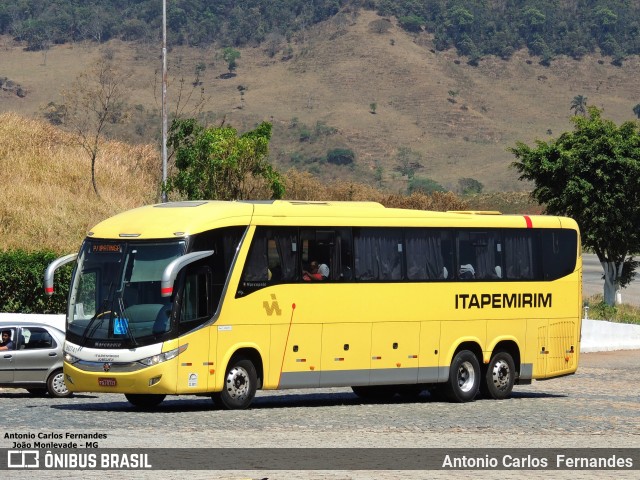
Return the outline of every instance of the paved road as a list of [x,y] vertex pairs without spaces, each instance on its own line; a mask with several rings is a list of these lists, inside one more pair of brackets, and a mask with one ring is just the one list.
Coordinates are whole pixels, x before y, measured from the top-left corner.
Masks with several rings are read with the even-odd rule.
[[[602,295],[604,284],[602,267],[596,255],[592,254],[583,254],[583,296],[590,297],[597,294]],[[638,272],[638,278],[632,282],[629,286],[621,291],[622,298],[622,302],[637,306],[640,306],[640,272]]]
[[[299,390],[276,392],[260,392],[251,411],[225,411],[217,409],[208,398],[178,397],[167,400],[155,411],[137,411],[128,404],[122,395],[78,395],[69,399],[33,398],[23,390],[0,390],[4,432],[105,432],[109,437],[99,441],[99,448],[120,447],[379,447],[629,447],[640,448],[640,401],[638,397],[637,377],[640,370],[640,350],[634,351],[581,354],[579,372],[575,375],[515,388],[512,399],[504,401],[480,400],[465,404],[453,404],[437,401],[424,394],[416,401],[398,399],[387,403],[369,403],[360,401],[349,389]],[[189,472],[189,478],[331,479],[452,478],[451,472],[343,472]],[[520,478],[524,475],[535,478],[576,478],[577,472],[501,472],[468,472],[472,478]],[[637,472],[579,472],[578,478],[637,478]],[[86,476],[92,478],[121,478],[114,472],[89,472]],[[47,478],[68,478],[68,472],[47,472]],[[185,472],[170,472],[164,478],[184,478]],[[12,447],[2,434],[0,448]],[[25,474],[11,478],[34,478]],[[460,478],[462,471],[452,477]]]

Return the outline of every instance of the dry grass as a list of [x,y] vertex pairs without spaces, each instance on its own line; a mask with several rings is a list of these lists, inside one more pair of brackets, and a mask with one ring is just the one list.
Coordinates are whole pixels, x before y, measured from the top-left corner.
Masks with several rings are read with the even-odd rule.
[[427,210],[445,211],[450,210],[464,210],[468,208],[467,202],[459,198],[451,192],[444,193],[437,192],[430,196],[419,192],[414,193],[409,196],[397,194],[390,194],[379,190],[367,184],[345,181],[339,181],[332,183],[327,183],[320,181],[307,172],[302,172],[292,169],[285,173],[286,199],[298,200],[319,201],[325,200],[344,201],[373,201],[378,202],[388,207]]
[[[363,9],[343,22],[326,21],[292,38],[293,57],[282,61],[282,52],[271,59],[260,46],[243,48],[235,78],[219,78],[227,70],[218,48],[172,48],[169,54],[169,100],[173,112],[182,76],[187,86],[193,80],[195,65],[202,62],[206,65],[201,84],[210,100],[204,108],[218,123],[223,119],[243,132],[265,119],[275,124],[270,156],[281,172],[296,165],[291,160],[292,153],[302,153],[306,159],[325,155],[328,149],[341,147],[353,149],[356,154],[356,168],[314,164],[325,183],[342,180],[373,184],[377,166],[382,167],[384,186],[393,191],[406,191],[406,179],[393,172],[399,147],[406,147],[421,154],[423,167],[416,175],[433,179],[449,189],[455,189],[460,177],[472,177],[483,183],[487,192],[530,190],[508,166],[515,158],[506,150],[520,140],[531,144],[536,137],[545,140],[571,128],[569,105],[575,95],[586,95],[589,104],[604,108],[606,116],[617,122],[634,118],[632,108],[637,102],[637,79],[640,73],[640,57],[628,58],[620,68],[610,64],[610,59],[590,56],[578,62],[567,58],[556,58],[549,67],[539,66],[539,59],[518,51],[509,62],[492,58],[482,60],[477,68],[469,66],[453,52],[435,52],[432,37],[424,32],[416,36],[401,30],[393,19],[388,33],[373,33],[368,25],[379,16]],[[51,101],[60,102],[59,92],[99,55],[93,44],[54,45],[48,52],[46,66],[41,52],[27,52],[7,38],[0,38],[3,73],[29,91],[26,98],[10,97],[0,92],[0,111],[17,111],[29,116],[38,116],[41,108]],[[119,63],[135,72],[130,103],[143,105],[146,113],[159,108],[159,53],[157,46],[111,42],[106,46],[114,51]],[[290,126],[293,117],[313,129],[318,120],[338,130],[335,134],[304,143]],[[370,103],[377,103],[376,114],[370,113]],[[242,100],[238,87],[245,87]]]
[[47,249],[59,252],[76,250],[89,228],[99,221],[118,212],[151,202],[156,198],[160,164],[156,150],[148,146],[132,146],[116,142],[105,143],[97,161],[97,181],[102,198],[96,196],[91,186],[90,163],[84,152],[76,143],[73,136],[42,122],[31,120],[10,113],[0,115],[0,201],[0,249],[21,249],[31,251]]
[[[44,122],[27,119],[16,114],[0,114],[0,187],[0,246],[2,250],[20,249],[31,251],[46,249],[61,253],[76,250],[89,229],[103,219],[122,211],[156,201],[159,195],[160,160],[156,149],[150,145],[134,146],[112,141],[104,143],[96,163],[96,175],[100,198],[92,190],[89,159],[74,136]],[[288,199],[309,200],[376,201],[390,207],[439,210],[458,210],[466,208],[466,203],[450,193],[430,195],[415,193],[410,196],[385,193],[369,185],[350,181],[322,182],[308,173],[291,169],[284,176]],[[264,185],[256,184],[255,198],[268,198],[269,194]]]

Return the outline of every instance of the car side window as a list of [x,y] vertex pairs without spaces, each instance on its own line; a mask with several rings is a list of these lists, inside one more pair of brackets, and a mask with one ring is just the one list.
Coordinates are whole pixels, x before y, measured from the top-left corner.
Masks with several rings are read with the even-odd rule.
[[20,341],[21,345],[21,349],[29,350],[36,349],[50,349],[56,347],[56,342],[48,331],[43,328],[34,327],[30,328],[22,328]]

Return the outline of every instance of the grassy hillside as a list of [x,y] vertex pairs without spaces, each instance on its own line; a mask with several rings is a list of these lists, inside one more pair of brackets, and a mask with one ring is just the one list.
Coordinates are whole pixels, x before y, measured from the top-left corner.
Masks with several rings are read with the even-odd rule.
[[[60,253],[75,251],[91,227],[105,218],[125,210],[158,201],[160,157],[152,146],[134,146],[118,142],[108,142],[102,146],[96,165],[96,176],[100,197],[96,196],[91,183],[90,162],[74,136],[42,121],[30,120],[13,113],[0,115],[0,192],[0,250],[20,249],[29,251],[50,250]],[[290,169],[284,176],[288,199],[310,200],[376,201],[390,207],[438,210],[459,210],[469,208],[482,208],[502,202],[508,212],[519,211],[532,211],[524,195],[506,195],[497,200],[491,196],[475,197],[473,201],[462,199],[451,193],[437,193],[430,195],[415,193],[409,196],[384,192],[367,184],[345,181],[325,183],[308,173]],[[259,198],[270,198],[267,190]]]
[[97,180],[101,190],[101,198],[96,197],[91,185],[89,160],[70,135],[41,121],[28,120],[15,114],[0,114],[0,222],[0,249],[51,250],[59,252],[76,251],[90,227],[110,215],[151,202],[156,198],[160,170],[155,149],[148,146],[131,146],[116,141],[105,145],[97,164]]
[[[531,143],[537,138],[546,139],[570,129],[570,101],[577,95],[587,96],[587,103],[604,108],[604,115],[618,122],[634,118],[632,108],[640,101],[636,90],[640,61],[636,56],[625,61],[622,67],[611,66],[609,58],[587,57],[580,61],[560,57],[547,68],[538,63],[540,59],[518,51],[509,62],[495,58],[484,59],[475,68],[453,52],[435,52],[432,37],[426,33],[410,34],[398,27],[393,18],[388,31],[378,34],[371,24],[379,18],[373,12],[363,11],[316,25],[294,38],[289,51],[280,50],[271,58],[265,45],[242,49],[235,76],[229,76],[220,50],[176,48],[170,51],[169,95],[173,111],[180,96],[184,114],[189,114],[196,97],[204,96],[203,110],[211,123],[224,121],[243,131],[266,119],[274,123],[271,160],[284,172],[292,167],[312,172],[324,180],[357,179],[394,192],[407,191],[407,178],[398,172],[398,152],[405,148],[418,155],[422,167],[415,176],[434,180],[454,191],[461,177],[475,178],[485,185],[485,191],[526,190],[530,187],[518,181],[515,171],[507,167],[514,158],[506,149],[519,140]],[[27,96],[0,91],[0,111],[15,111],[36,117],[49,101],[61,102],[59,92],[100,55],[93,43],[55,46],[47,52],[27,52],[4,36],[0,44],[3,60],[0,74],[21,85]],[[160,46],[113,41],[106,45],[121,66],[133,70],[128,104],[135,107],[129,123],[121,132],[122,138],[143,143],[158,142]],[[338,167],[325,163],[326,152],[333,148],[351,148],[356,154],[355,165]],[[191,92],[197,64],[205,67],[200,82]],[[187,93],[193,94],[190,108],[184,101]]]

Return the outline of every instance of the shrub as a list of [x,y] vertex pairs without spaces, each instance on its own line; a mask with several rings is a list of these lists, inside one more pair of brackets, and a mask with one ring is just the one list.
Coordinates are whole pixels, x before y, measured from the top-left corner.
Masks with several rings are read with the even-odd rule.
[[414,177],[410,179],[408,189],[409,194],[416,192],[421,192],[427,194],[438,192],[446,192],[446,189],[436,181],[428,178],[418,178]]
[[45,295],[43,285],[43,275],[49,263],[57,258],[57,254],[50,252],[41,252],[29,253],[20,250],[14,251],[0,252],[0,311],[15,313],[37,313],[42,314],[65,313],[72,268],[71,264],[61,268],[56,272],[55,291],[51,298]]
[[355,159],[355,155],[353,151],[349,149],[338,148],[328,151],[327,156],[327,162],[332,164],[339,165],[347,165],[353,163]]

